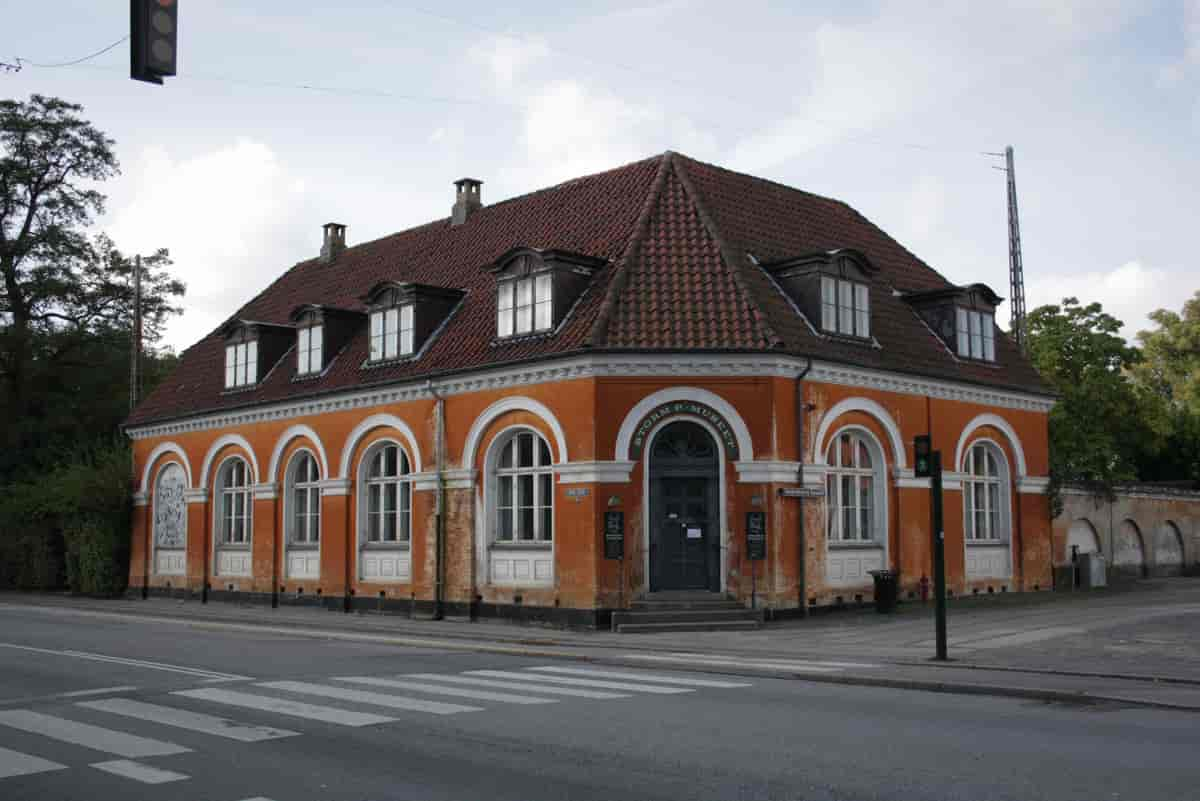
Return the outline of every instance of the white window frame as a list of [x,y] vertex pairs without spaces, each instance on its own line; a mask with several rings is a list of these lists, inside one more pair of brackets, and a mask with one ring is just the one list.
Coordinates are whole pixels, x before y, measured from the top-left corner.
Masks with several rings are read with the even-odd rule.
[[[217,474],[216,496],[217,500],[217,544],[219,548],[247,548],[251,545],[253,536],[253,475],[249,463],[240,456],[231,456],[222,463]],[[240,472],[240,483],[236,482]]]
[[231,389],[238,388],[255,384],[258,380],[258,343],[256,339],[252,339],[235,343],[228,343],[225,348],[226,359],[225,374],[225,389]]
[[[1003,450],[991,440],[981,439],[974,442],[966,449],[961,467],[964,510],[964,540],[969,545],[995,545],[1009,543],[1012,537],[1011,504],[1008,476],[1008,464]],[[989,456],[993,459],[996,469],[995,475],[987,474],[986,461]]]
[[297,329],[297,375],[310,375],[320,373],[324,367],[323,358],[323,325],[318,322],[303,325]]
[[497,337],[504,338],[545,332],[553,329],[553,280],[551,271],[545,270],[520,277],[508,277],[500,279],[497,286]]
[[[321,524],[321,513],[320,464],[312,451],[302,447],[291,457],[285,476],[285,492],[286,532],[288,548],[318,547],[320,542]],[[304,504],[299,502],[303,496]]]
[[412,355],[414,347],[414,307],[411,302],[372,310],[369,316],[370,361],[374,362],[385,361]]
[[[553,452],[548,441],[533,428],[520,427],[498,436],[492,447],[489,481],[491,488],[489,538],[492,544],[502,546],[550,547],[554,538],[554,467]],[[530,465],[520,466],[521,442],[531,442]],[[530,490],[528,503],[522,503],[521,490],[527,480]],[[523,525],[522,516],[527,510],[531,516],[529,530]],[[504,466],[506,452],[511,456],[510,465]]]
[[959,357],[995,362],[995,330],[994,315],[956,305],[956,352]]
[[[844,428],[831,438],[826,454],[826,540],[832,546],[856,545],[886,547],[887,535],[887,520],[884,500],[886,471],[882,451],[877,441],[859,428]],[[850,441],[852,465],[840,465],[840,447],[844,437]],[[869,509],[862,503],[864,482],[870,480]],[[848,509],[852,514],[852,532],[846,532],[845,513]],[[864,468],[859,463],[863,449],[872,464]],[[869,531],[863,532],[864,511],[868,512],[864,521],[870,525]],[[846,498],[847,487],[851,488],[851,498]]]
[[870,307],[869,288],[866,283],[839,278],[828,275],[820,275],[821,326],[824,331],[841,336],[846,336],[866,339],[870,338]]
[[[179,507],[172,511],[181,512],[179,525],[182,543],[177,545],[165,545],[162,541],[163,505],[170,502],[165,497],[163,485],[167,477],[177,478],[184,493],[187,489],[186,471],[179,462],[172,461],[164,464],[159,471],[155,479],[152,506],[154,569],[155,575],[185,575],[188,538],[188,509],[185,493],[177,496]],[[181,558],[180,568],[165,569],[160,555],[165,553],[169,556],[178,554]]]
[[[406,450],[397,440],[383,439],[373,443],[365,452],[360,465],[359,494],[358,536],[360,549],[384,548],[407,549],[412,545],[412,517],[413,483],[412,462]],[[377,477],[370,477],[376,459],[393,447],[396,451],[396,473]],[[383,507],[388,487],[394,487],[395,496],[394,521],[394,539],[385,539],[388,510]],[[371,500],[374,488],[378,488],[379,512],[372,511]],[[377,538],[373,539],[375,520],[379,521]]]

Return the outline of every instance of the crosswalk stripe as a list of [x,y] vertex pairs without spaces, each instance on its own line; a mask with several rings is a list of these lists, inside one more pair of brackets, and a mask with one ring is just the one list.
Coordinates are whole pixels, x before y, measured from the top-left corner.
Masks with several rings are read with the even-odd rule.
[[199,700],[269,712],[341,725],[356,727],[391,722],[396,719],[380,715],[300,702],[292,700],[212,687],[172,692],[172,694]]
[[277,681],[258,684],[266,688],[321,696],[363,704],[443,715],[455,714],[465,712],[483,711],[482,708],[373,692],[297,681]]
[[173,743],[140,737],[113,730],[26,710],[0,711],[0,724],[61,741],[128,758],[136,758],[184,753],[191,750]]
[[549,682],[558,684],[654,694],[677,694],[694,692],[691,688],[645,685],[621,682],[550,676],[519,671],[475,670],[466,672],[469,674],[496,678],[515,679],[527,682]]
[[119,664],[133,667],[180,673],[207,680],[215,681],[247,680],[251,677],[223,673],[204,669],[109,655],[71,650],[55,650],[9,643],[0,643],[0,648],[5,648],[97,661]]
[[538,686],[532,689],[527,682],[495,680],[473,676],[448,676],[437,674],[408,674],[401,677],[411,679],[431,680],[446,683],[536,692],[540,694],[603,700],[626,698],[631,697],[627,694],[551,686]]
[[78,706],[216,736],[243,742],[254,742],[299,735],[295,732],[266,726],[243,724],[227,719],[183,709],[158,705],[124,698],[113,698],[76,703]]
[[128,760],[115,760],[106,762],[93,763],[91,767],[126,778],[147,784],[159,784],[188,779],[188,775],[168,770],[153,767]]
[[636,673],[617,671],[560,667],[556,666],[533,667],[528,670],[557,674],[576,675],[595,678],[639,681],[646,682],[710,688],[739,688],[752,686],[748,683],[677,677],[660,674]]
[[34,756],[7,749],[0,747],[0,779],[16,776],[66,769],[67,766]]
[[511,694],[444,686],[425,682],[369,677],[339,677],[334,680],[344,682],[414,691],[435,694],[512,704],[543,704],[558,703],[555,699],[525,695]]

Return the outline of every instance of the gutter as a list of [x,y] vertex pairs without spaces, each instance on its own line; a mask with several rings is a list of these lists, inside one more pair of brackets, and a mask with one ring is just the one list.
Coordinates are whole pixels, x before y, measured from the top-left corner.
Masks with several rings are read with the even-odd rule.
[[[804,369],[796,376],[796,421],[797,479],[800,489],[805,488],[804,460],[805,456],[804,419],[809,407],[804,398],[804,379],[812,369],[812,358],[808,357]],[[801,618],[808,618],[806,562],[807,550],[804,497],[798,497],[798,576],[797,583],[799,608]]]

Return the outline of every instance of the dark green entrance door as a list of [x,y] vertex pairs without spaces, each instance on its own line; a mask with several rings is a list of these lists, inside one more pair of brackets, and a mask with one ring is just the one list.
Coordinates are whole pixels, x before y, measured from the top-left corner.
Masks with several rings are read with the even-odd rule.
[[665,426],[653,440],[650,461],[650,590],[719,590],[720,542],[716,443],[704,428],[690,421],[681,421]]

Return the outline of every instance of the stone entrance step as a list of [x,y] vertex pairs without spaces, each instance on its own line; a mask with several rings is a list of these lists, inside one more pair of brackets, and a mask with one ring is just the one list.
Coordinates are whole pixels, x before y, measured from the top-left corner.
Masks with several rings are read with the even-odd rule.
[[741,604],[718,593],[677,591],[648,594],[632,603],[630,609],[614,611],[612,621],[613,630],[620,633],[645,633],[675,631],[747,630],[761,628],[763,621],[763,611],[747,609]]

